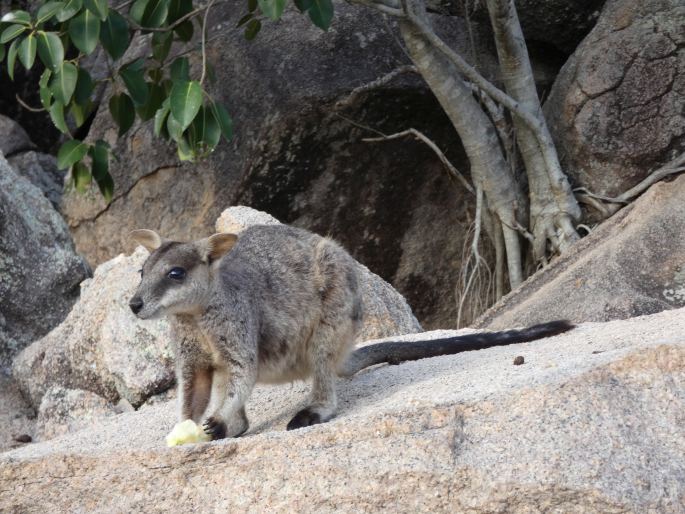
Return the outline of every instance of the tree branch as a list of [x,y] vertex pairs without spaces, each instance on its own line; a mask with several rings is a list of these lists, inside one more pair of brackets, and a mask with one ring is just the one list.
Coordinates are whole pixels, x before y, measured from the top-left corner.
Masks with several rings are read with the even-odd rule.
[[361,94],[384,86],[398,76],[405,73],[418,73],[418,71],[414,65],[403,65],[393,70],[373,81],[353,89],[346,97],[338,101],[334,106],[334,110],[341,110],[351,105]]
[[404,137],[411,136],[425,143],[437,156],[449,172],[450,176],[458,180],[471,194],[476,194],[473,188],[465,178],[458,170],[446,157],[436,144],[429,138],[421,132],[413,128],[411,128],[391,135],[385,135],[375,138],[363,138],[362,141],[367,142],[376,142],[390,140]]

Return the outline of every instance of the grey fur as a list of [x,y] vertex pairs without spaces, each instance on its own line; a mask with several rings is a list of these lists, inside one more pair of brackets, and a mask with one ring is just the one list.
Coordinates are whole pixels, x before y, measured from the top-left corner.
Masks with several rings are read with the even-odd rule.
[[[510,331],[505,334],[472,335],[427,343],[431,348],[418,345],[409,351],[400,342],[355,352],[348,358],[363,321],[363,307],[356,264],[352,257],[335,242],[303,230],[281,225],[256,225],[246,229],[240,236],[221,234],[190,243],[169,242],[148,231],[134,231],[133,237],[153,251],[143,267],[141,282],[131,302],[132,309],[143,319],[169,314],[175,334],[179,420],[191,419],[203,423],[206,431],[216,438],[237,436],[248,428],[244,407],[256,381],[276,383],[313,377],[311,404],[296,415],[288,425],[289,429],[327,421],[334,416],[337,407],[335,378],[338,374],[349,375],[368,365],[458,352],[470,349],[530,340],[566,330],[572,326],[538,327],[533,331]],[[169,270],[180,267],[186,271],[183,281],[168,277]]]

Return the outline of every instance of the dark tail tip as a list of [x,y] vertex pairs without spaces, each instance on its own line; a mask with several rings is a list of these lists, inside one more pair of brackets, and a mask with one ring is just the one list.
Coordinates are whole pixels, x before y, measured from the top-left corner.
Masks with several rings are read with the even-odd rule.
[[524,330],[529,334],[540,334],[535,338],[548,337],[564,333],[576,327],[577,326],[568,320],[556,320],[532,326]]

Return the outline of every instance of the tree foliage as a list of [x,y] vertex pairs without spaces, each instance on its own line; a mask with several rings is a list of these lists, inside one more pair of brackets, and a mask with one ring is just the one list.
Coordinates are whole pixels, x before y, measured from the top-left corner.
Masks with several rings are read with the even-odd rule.
[[[137,119],[154,124],[154,134],[175,143],[180,160],[194,160],[205,157],[215,149],[222,137],[228,141],[232,137],[233,123],[228,110],[210,95],[205,82],[209,75],[205,57],[206,23],[209,10],[217,0],[196,6],[192,0],[135,0],[113,7],[105,0],[46,1],[31,13],[20,9],[5,13],[0,20],[0,62],[5,61],[9,76],[13,81],[15,67],[20,64],[28,71],[35,65],[37,57],[45,68],[38,83],[42,107],[48,112],[53,123],[68,138],[58,151],[58,164],[61,169],[69,169],[73,187],[83,192],[94,179],[107,203],[113,196],[113,179],[109,172],[110,148],[106,141],[85,142],[72,138],[72,130],[83,125],[97,108],[92,98],[100,82],[111,83],[109,113],[118,127],[118,136],[125,135]],[[283,14],[287,0],[246,0],[247,13],[239,20],[238,27],[243,27],[245,39],[251,40],[257,35],[266,20],[278,21]],[[333,17],[332,0],[292,0],[297,9],[323,30],[328,29]],[[184,52],[170,57],[173,43],[189,43],[194,37],[201,40],[203,62],[200,77],[191,76],[189,61]],[[99,47],[103,47],[111,62],[110,75],[99,81],[93,79],[84,65],[84,59]],[[127,51],[136,33],[150,35],[151,54],[126,61]]]

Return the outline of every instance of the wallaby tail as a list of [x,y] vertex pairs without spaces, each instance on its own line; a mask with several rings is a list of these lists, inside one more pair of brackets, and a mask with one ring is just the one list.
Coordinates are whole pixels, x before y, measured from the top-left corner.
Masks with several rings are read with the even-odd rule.
[[527,342],[560,334],[572,329],[575,325],[566,320],[558,320],[532,326],[521,330],[510,330],[499,332],[486,332],[429,340],[406,342],[388,341],[371,345],[357,349],[350,355],[340,371],[340,376],[350,376],[367,367],[382,363],[398,364],[402,362],[487,348]]

